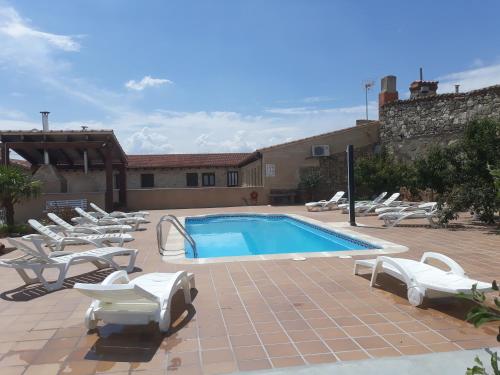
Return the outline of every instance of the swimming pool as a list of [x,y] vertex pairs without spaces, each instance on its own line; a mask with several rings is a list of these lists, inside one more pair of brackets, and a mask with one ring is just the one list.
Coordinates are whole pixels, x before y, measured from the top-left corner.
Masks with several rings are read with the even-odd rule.
[[[332,252],[354,250],[378,249],[380,247],[374,245],[286,215],[256,215],[218,215],[199,217],[186,217],[185,222],[186,229],[196,243],[197,258],[205,258],[239,256],[275,254],[321,252]],[[185,257],[194,259],[194,251],[186,240],[185,245]]]

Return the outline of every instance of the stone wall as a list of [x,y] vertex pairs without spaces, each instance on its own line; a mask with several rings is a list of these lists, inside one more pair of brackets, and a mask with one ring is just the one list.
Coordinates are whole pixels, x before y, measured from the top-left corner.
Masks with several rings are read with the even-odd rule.
[[466,124],[473,119],[482,118],[490,118],[500,120],[500,85],[463,93],[437,95],[423,98],[396,101],[387,103],[380,108],[379,116],[380,126],[380,143],[401,160],[413,160],[420,154],[425,153],[432,144],[446,145],[459,137],[463,131]]
[[[322,183],[318,188],[318,195],[322,197],[321,199],[329,199],[337,191],[342,190],[346,192],[346,198],[347,196],[347,160],[346,162],[347,152],[340,152],[329,156],[321,158],[319,169],[321,176]],[[368,146],[359,147],[354,149],[354,159],[371,155],[378,150],[377,144],[366,145]]]

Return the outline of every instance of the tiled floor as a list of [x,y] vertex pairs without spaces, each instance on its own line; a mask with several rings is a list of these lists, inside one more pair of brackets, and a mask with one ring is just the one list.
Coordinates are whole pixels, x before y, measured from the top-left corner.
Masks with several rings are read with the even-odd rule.
[[[109,271],[94,272],[89,265],[73,269],[66,289],[47,294],[42,287],[23,288],[21,280],[13,270],[0,269],[0,374],[88,374],[109,372],[115,374],[139,373],[144,374],[210,374],[371,358],[458,350],[496,345],[497,326],[490,325],[477,329],[462,321],[469,306],[465,301],[457,299],[429,303],[421,308],[414,308],[406,301],[404,288],[392,278],[380,277],[378,288],[370,289],[367,277],[352,275],[353,259],[317,258],[304,261],[281,260],[199,265],[186,267],[196,274],[197,289],[193,306],[184,306],[181,294],[175,297],[172,332],[167,336],[160,335],[154,326],[142,327],[101,326],[97,332],[87,333],[83,325],[83,318],[90,301],[70,288],[75,281],[99,282]],[[400,255],[417,259],[424,251],[432,250],[450,255],[460,263],[471,276],[488,281],[500,277],[500,233],[492,228],[472,225],[456,226],[450,229],[432,229],[424,227],[383,228],[377,218],[365,217],[357,220],[369,227],[358,227],[358,231],[408,246],[410,251]],[[140,249],[137,265],[140,269],[133,277],[141,272],[174,271],[181,267],[163,262],[157,252],[154,225],[163,212],[152,212],[152,221],[147,230],[134,233],[136,240],[128,246]],[[324,221],[344,221],[347,217],[337,212],[305,213],[302,207],[242,207],[220,209],[174,210],[168,212],[181,216],[212,212],[284,212],[302,214]]]

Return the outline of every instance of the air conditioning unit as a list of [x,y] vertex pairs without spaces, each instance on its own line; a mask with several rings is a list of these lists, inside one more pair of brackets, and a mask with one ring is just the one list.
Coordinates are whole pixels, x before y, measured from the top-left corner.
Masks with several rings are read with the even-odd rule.
[[330,154],[330,152],[329,145],[315,145],[313,146],[312,147],[312,156],[315,157],[320,157],[329,156]]

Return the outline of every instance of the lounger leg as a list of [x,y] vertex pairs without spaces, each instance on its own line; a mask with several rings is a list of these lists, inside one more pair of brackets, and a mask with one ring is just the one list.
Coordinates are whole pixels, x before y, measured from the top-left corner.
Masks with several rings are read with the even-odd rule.
[[135,263],[138,251],[131,251],[129,255],[130,258],[129,263],[126,269],[127,273],[128,273],[132,272],[135,266]]
[[182,285],[181,285],[183,290],[185,302],[186,304],[190,304],[192,303],[190,289],[190,284],[188,279],[187,277],[182,280]]
[[[26,285],[29,285],[34,284],[39,282],[39,279],[36,277],[30,277],[25,270],[17,268],[15,269],[20,276],[22,278]],[[36,273],[33,269],[33,273],[34,271],[36,276]]]
[[170,311],[168,307],[167,305],[167,307],[163,307],[161,312],[160,314],[159,327],[160,331],[164,333],[168,331],[170,327]]
[[67,272],[67,268],[63,266],[59,266],[55,268],[57,268],[59,272],[59,275],[56,281],[52,282],[47,281],[43,275],[44,268],[39,269],[34,271],[38,278],[38,279],[43,286],[49,291],[53,291],[61,288],[64,282],[65,277]]
[[95,315],[92,307],[90,307],[87,311],[85,317],[85,325],[88,330],[92,330],[96,328],[97,326],[97,320],[95,317]]
[[355,262],[353,272],[354,275],[358,275],[359,266],[360,265]]
[[382,263],[381,261],[377,261],[373,269],[370,284],[371,288],[372,287],[376,284],[377,277],[382,267]]

